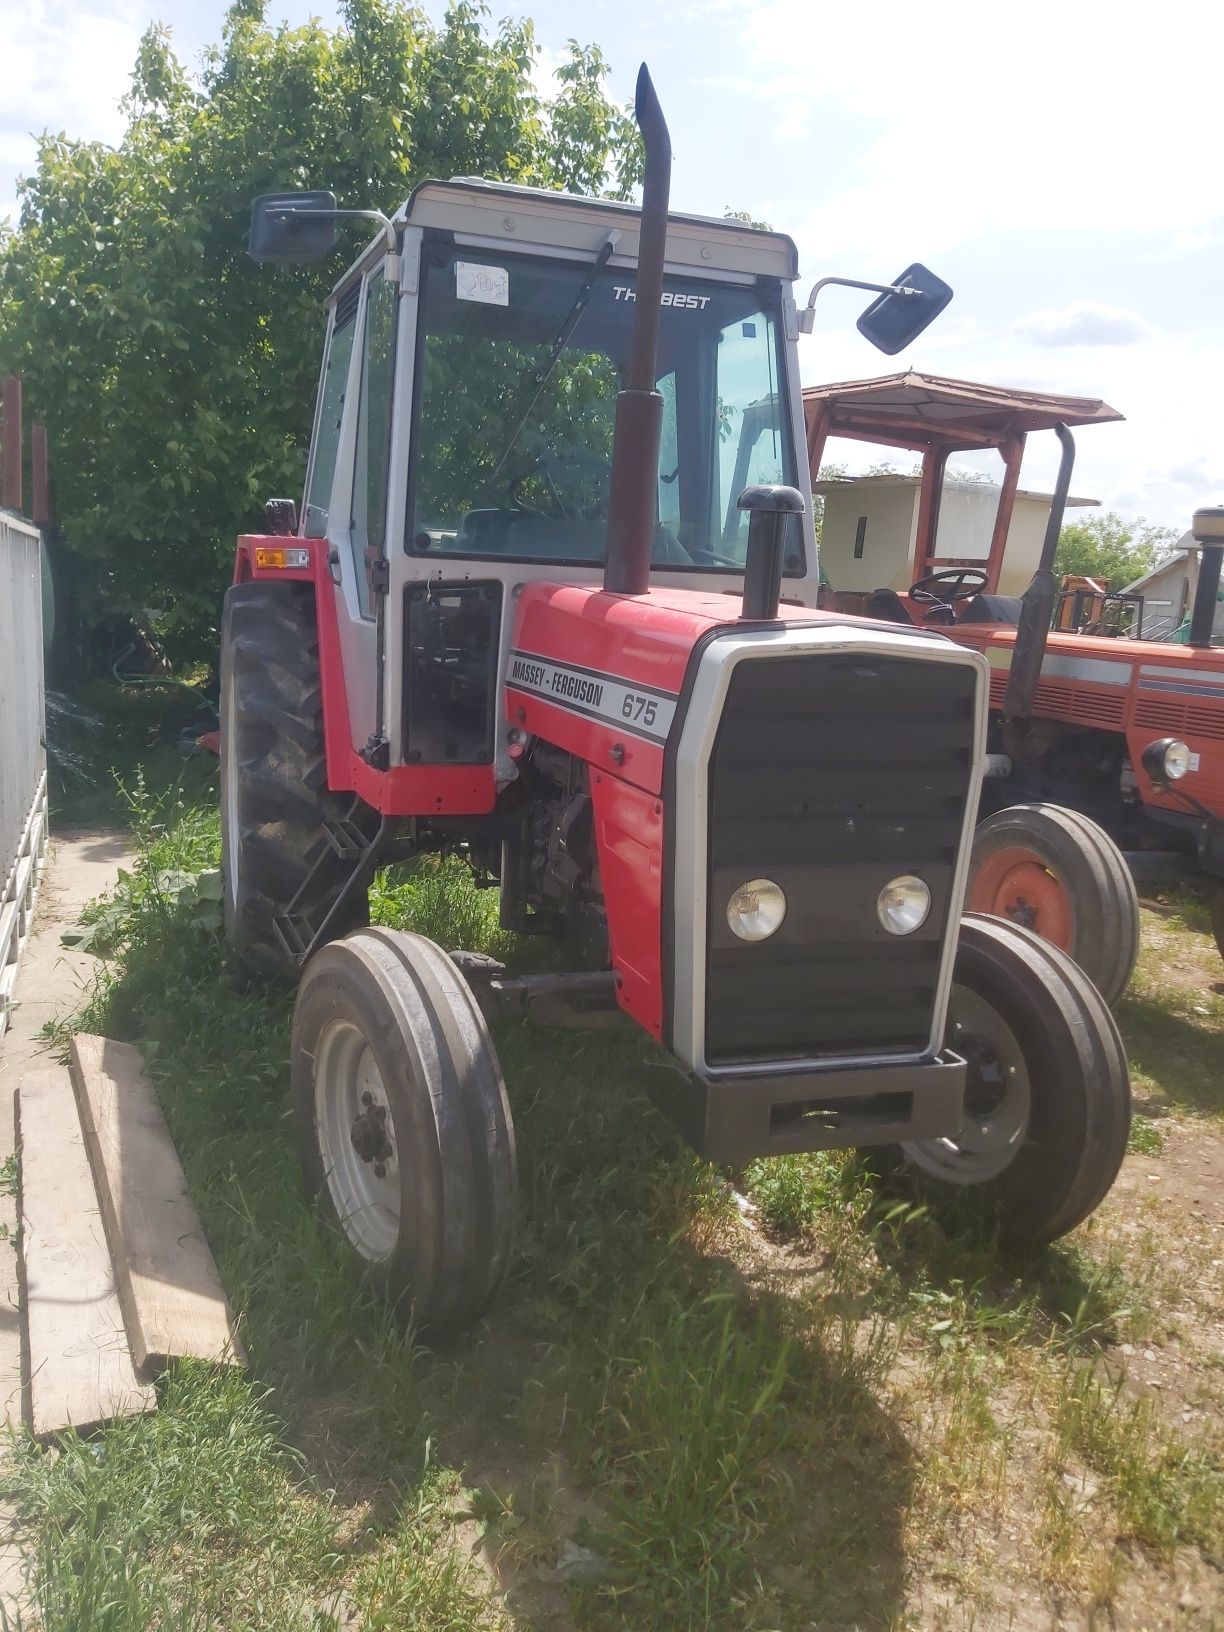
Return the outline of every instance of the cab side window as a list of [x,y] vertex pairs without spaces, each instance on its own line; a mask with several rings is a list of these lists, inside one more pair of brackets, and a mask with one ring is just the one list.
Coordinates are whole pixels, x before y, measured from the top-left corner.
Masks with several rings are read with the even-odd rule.
[[369,563],[384,554],[386,538],[387,494],[397,289],[380,268],[368,278],[356,440],[356,457],[352,494],[351,543],[362,614],[372,617],[372,597],[369,585]]
[[320,388],[320,403],[314,452],[307,494],[305,535],[311,538],[323,538],[327,536],[332,487],[335,471],[349,370],[356,329],[359,288],[354,287],[337,305]]

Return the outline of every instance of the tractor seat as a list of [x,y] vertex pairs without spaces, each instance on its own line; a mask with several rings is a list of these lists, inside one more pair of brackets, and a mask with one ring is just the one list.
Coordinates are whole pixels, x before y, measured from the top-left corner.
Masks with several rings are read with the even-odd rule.
[[981,592],[963,605],[956,618],[958,624],[984,623],[989,624],[1018,625],[1022,604],[1020,597]]
[[913,625],[914,620],[897,592],[891,588],[876,588],[867,597],[863,609],[865,616],[887,622]]

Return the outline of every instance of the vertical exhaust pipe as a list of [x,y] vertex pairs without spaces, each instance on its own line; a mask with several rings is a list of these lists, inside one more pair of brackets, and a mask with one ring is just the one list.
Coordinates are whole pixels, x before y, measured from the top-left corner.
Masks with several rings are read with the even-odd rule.
[[1022,597],[1011,666],[1002,711],[1005,721],[1019,721],[1031,718],[1057,595],[1053,566],[1068,497],[1075,454],[1074,440],[1067,426],[1059,424],[1053,428],[1061,446],[1060,464],[1038,567]]
[[657,483],[663,403],[655,382],[672,156],[668,129],[647,68],[643,62],[636,84],[635,114],[646,148],[631,359],[625,386],[617,395],[610,489],[604,588],[611,592],[637,596],[648,588],[657,503]]
[[1201,548],[1199,571],[1187,645],[1198,648],[1210,648],[1212,641],[1224,550],[1224,507],[1207,507],[1195,511],[1192,524],[1192,535]]

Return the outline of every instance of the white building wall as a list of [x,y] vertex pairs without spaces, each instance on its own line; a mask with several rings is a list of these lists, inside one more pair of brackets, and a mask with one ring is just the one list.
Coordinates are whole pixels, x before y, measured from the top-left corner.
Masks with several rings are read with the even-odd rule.
[[[919,489],[916,479],[882,483],[870,480],[840,483],[825,494],[821,555],[824,572],[835,589],[858,592],[883,587],[905,590],[913,580]],[[940,557],[986,561],[1000,494],[996,486],[984,484],[950,485],[942,495],[938,547]],[[1016,496],[998,590],[1004,594],[1022,595],[1038,563],[1050,509],[1049,498]],[[866,517],[862,557],[856,559],[854,553],[858,522]]]

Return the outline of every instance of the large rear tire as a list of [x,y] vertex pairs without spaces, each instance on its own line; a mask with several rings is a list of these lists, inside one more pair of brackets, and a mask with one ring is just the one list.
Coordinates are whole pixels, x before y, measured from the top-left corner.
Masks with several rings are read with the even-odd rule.
[[963,1122],[956,1135],[901,1146],[894,1171],[935,1204],[963,1203],[970,1196],[997,1219],[1001,1239],[1014,1246],[1041,1246],[1067,1233],[1096,1209],[1115,1180],[1126,1150],[1131,1111],[1128,1067],[1117,1027],[1099,992],[1066,954],[1029,931],[994,918],[970,914],[962,922],[946,1038],[947,1046],[967,1059],[969,1067]]
[[1214,937],[1220,956],[1224,959],[1224,884],[1215,883],[1211,888],[1209,899],[1209,907]]
[[[233,585],[225,595],[221,645],[221,807],[225,929],[237,971],[245,978],[295,980],[298,969],[274,931],[274,919],[285,911],[321,856],[329,852],[323,823],[346,816],[353,796],[330,792],[327,786],[314,593],[308,584],[259,581]],[[333,902],[346,873],[339,861],[316,878],[311,898],[302,905],[317,923]],[[366,892],[357,891],[328,931],[338,937],[369,922]]]
[[292,1028],[291,1089],[300,1156],[308,1187],[339,1226],[355,1268],[387,1295],[421,1335],[436,1340],[460,1331],[484,1313],[503,1285],[513,1255],[517,1205],[516,1149],[510,1110],[496,1054],[478,1003],[453,963],[433,942],[414,934],[371,928],[324,947],[310,960],[299,987]]
[[1111,1006],[1121,997],[1132,975],[1139,951],[1140,925],[1137,891],[1121,852],[1105,831],[1084,815],[1049,803],[1006,807],[983,821],[975,831],[967,903],[971,911],[993,914],[1028,928],[1069,954]]

